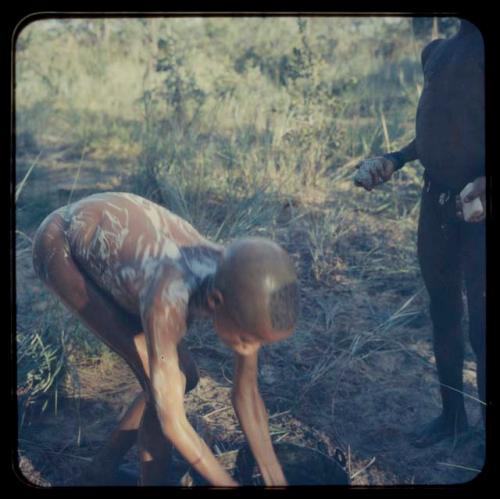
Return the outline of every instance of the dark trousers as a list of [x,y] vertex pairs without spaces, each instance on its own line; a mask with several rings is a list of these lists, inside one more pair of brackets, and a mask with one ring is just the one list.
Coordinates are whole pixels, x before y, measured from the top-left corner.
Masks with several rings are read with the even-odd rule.
[[418,231],[418,258],[424,282],[430,297],[430,311],[433,327],[433,344],[441,390],[444,417],[452,418],[465,411],[462,392],[463,386],[464,337],[461,326],[463,311],[463,290],[465,289],[469,319],[469,337],[477,362],[477,378],[479,398],[485,402],[485,359],[486,309],[485,305],[486,283],[486,256],[485,223],[469,223],[459,220],[455,213],[455,197],[457,193],[444,189],[424,175],[424,186],[421,199],[421,207]]

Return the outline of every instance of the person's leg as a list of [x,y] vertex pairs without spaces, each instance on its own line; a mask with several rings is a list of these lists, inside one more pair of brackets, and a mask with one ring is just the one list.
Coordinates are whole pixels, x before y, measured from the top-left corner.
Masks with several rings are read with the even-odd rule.
[[138,440],[140,467],[140,485],[175,485],[169,482],[169,472],[172,456],[172,444],[165,438],[160,425],[154,405],[154,403],[147,403],[138,433]]
[[[146,402],[139,428],[137,441],[139,450],[140,470],[140,484],[153,486],[168,485],[177,485],[171,482],[169,470],[172,458],[172,454],[173,446],[165,437],[158,418],[154,403],[148,392],[146,398]],[[182,340],[178,347],[179,360],[181,369],[186,377],[186,382],[185,393],[191,390],[197,385],[199,378],[198,371],[195,363],[184,342]],[[145,347],[145,340],[142,335],[141,342],[144,341],[144,349]]]
[[462,391],[463,385],[463,371],[464,341],[461,322],[463,312],[462,291],[462,281],[458,227],[456,223],[450,223],[449,218],[444,215],[443,207],[438,203],[435,193],[423,189],[418,235],[418,257],[423,279],[430,297],[430,312],[433,328],[433,344],[442,400],[442,413],[415,436],[414,445],[422,447],[430,445],[449,436],[462,432],[468,427]]
[[[141,426],[146,405],[146,395],[143,390],[134,400],[102,448],[82,474],[82,478],[93,483],[98,483],[103,480],[109,482],[109,478],[117,471],[122,458],[134,444],[138,443],[139,430]],[[144,456],[143,463],[140,467],[144,469],[141,480],[143,484],[166,484],[168,467],[171,458],[169,448],[164,449],[165,445],[163,433],[159,429],[156,419],[150,415],[144,419],[145,427],[152,424],[154,428],[149,432],[143,427],[139,454]],[[183,341],[179,344],[179,359],[181,363],[181,368],[186,377],[186,393],[191,390],[197,385],[199,378],[196,365]],[[145,351],[145,341],[143,335],[138,335],[135,342],[139,351]],[[147,455],[144,446],[149,447],[148,441],[153,441],[155,446]],[[156,456],[155,463],[152,463],[152,456]],[[162,459],[166,461],[161,464],[157,463]],[[161,448],[161,452],[156,451],[157,447]],[[160,446],[157,442],[163,442]]]
[[485,378],[486,348],[486,247],[485,224],[483,222],[472,224],[464,224],[462,232],[463,262],[467,295],[469,318],[469,334],[472,347],[476,357],[477,369],[477,385],[479,398],[482,402],[482,409],[483,421],[485,417],[486,394],[485,389],[486,382]]
[[[139,348],[141,342],[136,340],[143,335],[140,320],[130,315],[120,307],[105,293],[79,268],[73,259],[64,231],[64,223],[58,215],[53,215],[44,224],[35,237],[33,249],[35,271],[49,289],[57,295],[70,311],[74,313],[87,327],[128,363],[144,390],[146,386],[146,374],[147,356],[145,348]],[[110,439],[87,467],[82,470],[81,479],[95,483],[104,483],[112,481],[121,459],[136,441],[138,428],[144,411],[144,396],[142,392],[134,401],[112,434]]]
[[128,451],[137,441],[138,431],[144,411],[145,405],[145,393],[141,392],[136,397],[123,416],[109,438],[105,443],[89,465],[83,470],[80,478],[87,482],[95,484],[104,483],[108,483],[114,479],[119,480],[115,476],[122,459]]
[[87,274],[76,263],[71,254],[71,250],[64,232],[64,223],[59,215],[53,214],[43,225],[42,229],[37,232],[33,245],[33,262],[36,273],[49,289],[56,294],[69,310],[97,336],[113,350],[126,360],[144,389],[145,376],[144,363],[148,359],[144,351],[139,351],[135,342],[135,337],[143,333],[140,318],[130,314],[118,305],[109,295],[99,288]]
[[[44,223],[43,230],[39,230],[35,237],[33,249],[35,271],[42,280],[84,324],[129,364],[145,392],[149,373],[146,343],[140,319],[129,314],[118,305],[91,280],[77,265],[73,259],[63,229],[63,221],[59,215],[54,215]],[[86,472],[94,476],[96,480],[109,479],[112,467],[117,466],[123,456],[135,442],[137,438],[137,431],[144,421],[145,393],[143,392],[133,403],[106,444]],[[197,367],[183,343],[179,347],[179,357],[181,361],[181,368],[186,374],[186,391],[195,387],[198,381]],[[162,434],[156,436],[160,439],[165,439]],[[152,433],[156,435],[157,429],[153,428]]]
[[182,371],[186,377],[186,384],[185,393],[187,393],[196,387],[199,381],[199,374],[197,366],[191,354],[183,339],[179,344],[177,349],[179,358],[180,366]]
[[[63,222],[56,214],[45,225],[42,231],[37,233],[34,243],[34,266],[37,273],[44,282],[83,323],[112,349],[125,359],[133,370],[143,389],[147,389],[147,355],[140,320],[131,316],[118,306],[111,298],[95,285],[89,277],[79,269],[73,258],[63,230]],[[137,438],[137,432],[144,414],[145,400],[142,394],[134,402],[116,430],[91,465],[81,474],[93,479],[96,484],[110,479],[113,469]]]

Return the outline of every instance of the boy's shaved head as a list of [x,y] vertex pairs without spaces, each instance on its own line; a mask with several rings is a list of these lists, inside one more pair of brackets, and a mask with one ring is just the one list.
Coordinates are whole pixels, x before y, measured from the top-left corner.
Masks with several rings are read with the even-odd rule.
[[265,341],[274,341],[285,331],[291,332],[297,320],[299,306],[297,276],[293,265],[288,255],[278,244],[263,238],[246,238],[238,240],[227,246],[214,278],[214,287],[220,291],[223,297],[225,310],[239,328],[249,334]]

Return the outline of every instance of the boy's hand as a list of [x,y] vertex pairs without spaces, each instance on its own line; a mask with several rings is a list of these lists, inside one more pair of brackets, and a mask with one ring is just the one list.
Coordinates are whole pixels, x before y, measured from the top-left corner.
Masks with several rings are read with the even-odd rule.
[[375,186],[383,183],[389,180],[394,172],[394,165],[392,161],[384,157],[374,157],[361,161],[357,166],[357,171],[354,177],[354,184],[363,187],[370,192]]
[[256,351],[248,355],[235,354],[235,375],[233,379],[233,390],[231,396],[234,409],[255,459],[261,472],[262,477],[266,486],[287,486],[287,481],[274,450],[269,430],[268,415],[258,389],[257,378],[258,353]]
[[[486,181],[485,176],[476,178],[471,184],[473,185],[465,196],[457,195],[456,200],[457,216],[458,218],[467,222],[474,223],[480,222],[484,220],[486,215]],[[464,216],[464,211],[465,205],[473,202],[477,200],[481,201],[482,210],[478,211],[469,218]]]

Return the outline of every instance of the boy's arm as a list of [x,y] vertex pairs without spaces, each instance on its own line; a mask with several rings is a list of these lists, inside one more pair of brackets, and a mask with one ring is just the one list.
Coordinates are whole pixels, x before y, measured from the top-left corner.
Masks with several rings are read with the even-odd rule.
[[258,351],[247,355],[236,354],[235,361],[235,376],[233,382],[232,400],[234,409],[259,468],[266,485],[274,485],[285,486],[287,482],[273,448],[268,425],[268,415],[258,389],[257,380],[257,371]]
[[184,406],[184,396],[186,379],[180,368],[177,347],[186,330],[186,317],[188,298],[188,291],[180,279],[176,278],[163,283],[159,292],[154,292],[154,298],[147,306],[143,307],[143,323],[148,345],[149,373],[150,390],[164,435],[193,467],[214,486],[234,486],[238,485],[221,465],[206,444],[195,431],[187,419]]

